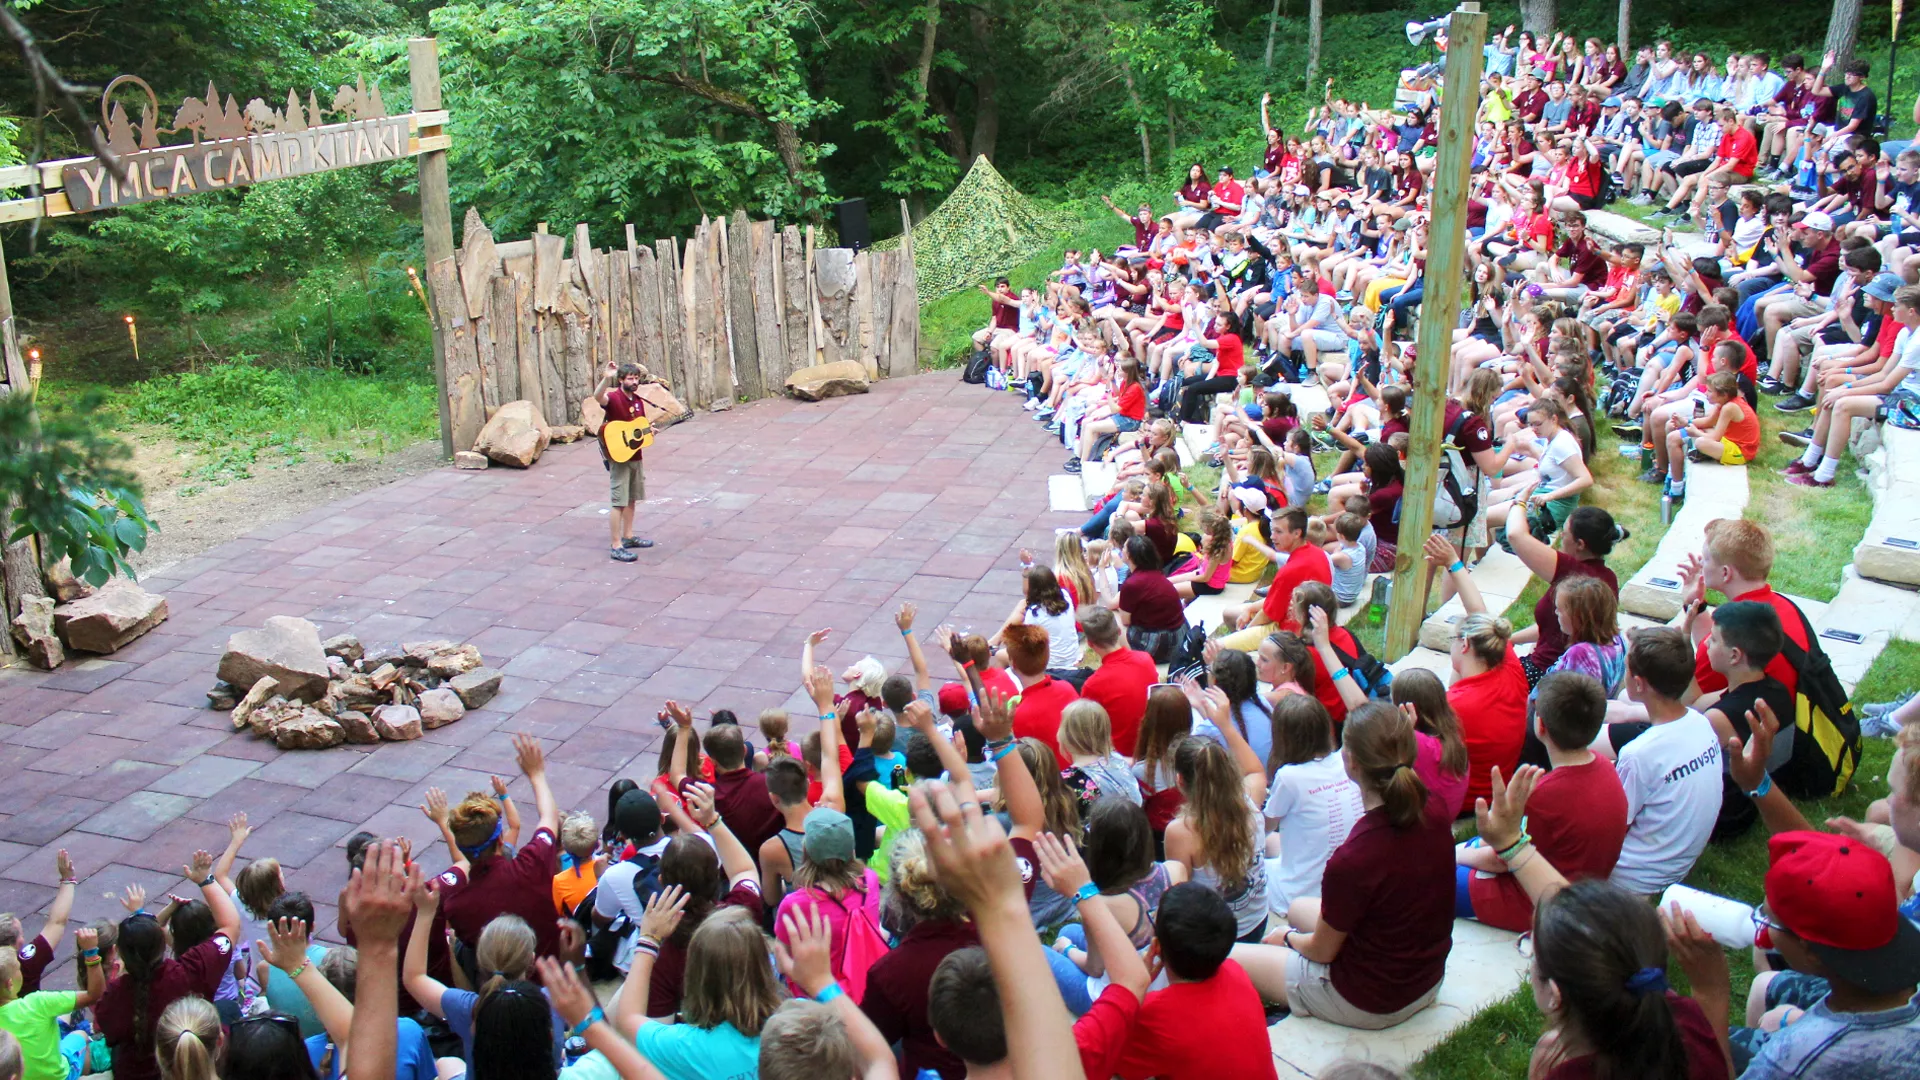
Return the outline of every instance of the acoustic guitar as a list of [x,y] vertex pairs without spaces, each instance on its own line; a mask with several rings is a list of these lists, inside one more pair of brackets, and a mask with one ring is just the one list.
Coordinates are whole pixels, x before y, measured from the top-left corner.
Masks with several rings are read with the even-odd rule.
[[602,446],[608,457],[613,463],[624,463],[631,460],[642,450],[649,446],[653,439],[653,428],[649,419],[644,416],[631,421],[605,421],[599,432]]

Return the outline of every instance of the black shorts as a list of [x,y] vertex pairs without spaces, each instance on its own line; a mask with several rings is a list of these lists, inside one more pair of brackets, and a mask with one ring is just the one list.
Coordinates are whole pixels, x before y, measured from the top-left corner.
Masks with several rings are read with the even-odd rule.
[[1188,584],[1196,596],[1205,596],[1221,594],[1224,590],[1224,586],[1216,586],[1204,581],[1193,581]]
[[1271,320],[1277,310],[1278,301],[1270,298],[1269,300],[1251,305],[1250,311],[1263,320]]
[[1171,339],[1179,334],[1181,330],[1177,328],[1167,327],[1163,327],[1149,339],[1149,343],[1157,344]]
[[1688,161],[1677,161],[1669,165],[1666,170],[1676,177],[1683,177],[1706,171],[1711,164],[1711,159],[1696,159]]
[[1596,210],[1602,207],[1602,202],[1595,196],[1572,192],[1568,192],[1567,197],[1572,199],[1584,211]]

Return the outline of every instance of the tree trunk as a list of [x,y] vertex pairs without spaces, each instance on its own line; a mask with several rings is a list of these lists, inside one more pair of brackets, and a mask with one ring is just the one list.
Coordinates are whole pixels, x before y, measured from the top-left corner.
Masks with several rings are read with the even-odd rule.
[[1280,15],[1281,0],[1273,0],[1273,6],[1270,14],[1265,49],[1264,70],[1271,70],[1278,19]]
[[997,78],[991,70],[981,73],[976,82],[975,120],[971,145],[971,158],[976,159],[983,156],[991,161],[995,153],[998,132],[999,106],[997,95]]
[[1629,44],[1632,0],[1619,0],[1617,22],[1617,45],[1620,56],[1624,58],[1633,55]]
[[1833,74],[1838,76],[1853,58],[1862,12],[1862,0],[1834,0],[1824,47],[1826,51],[1834,54]]
[[940,17],[940,0],[927,0],[925,21],[922,31],[921,51],[916,63],[913,87],[916,101],[923,103],[927,100],[929,78],[936,50],[936,40]]
[[[1141,144],[1144,179],[1151,180],[1152,174],[1151,145],[1147,126],[1143,119],[1137,119],[1136,125]],[[1129,63],[1123,61],[1121,67],[1125,87],[1136,118],[1143,117],[1144,111],[1142,103],[1138,95]]]
[[1168,158],[1170,162],[1176,159],[1177,151],[1177,136],[1175,110],[1173,103],[1169,101],[1166,108],[1168,143]]
[[1545,37],[1550,38],[1557,24],[1557,0],[1520,0],[1522,19],[1522,28],[1534,34],[1536,38]]
[[1309,0],[1309,23],[1308,56],[1306,68],[1306,84],[1310,93],[1317,79],[1321,54],[1323,23],[1323,0]]

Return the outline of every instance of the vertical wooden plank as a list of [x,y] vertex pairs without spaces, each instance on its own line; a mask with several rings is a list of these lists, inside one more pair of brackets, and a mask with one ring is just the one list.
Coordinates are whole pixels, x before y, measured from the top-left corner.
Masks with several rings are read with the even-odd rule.
[[529,273],[515,271],[510,278],[517,331],[517,382],[519,398],[532,401],[544,419],[546,403],[541,378],[541,364],[537,334],[535,329],[537,317],[532,307],[532,282]]
[[[498,394],[499,386],[495,338],[491,313],[492,286],[490,278],[480,280],[477,295],[480,300],[479,312],[472,320],[476,359],[476,368],[479,378],[484,415],[489,419],[502,402]],[[462,266],[462,285],[465,292],[467,268]]]
[[712,400],[711,342],[713,329],[713,301],[710,277],[706,269],[706,234],[708,227],[705,221],[686,245],[682,274],[684,280],[683,299],[687,305],[684,315],[687,328],[689,371],[693,399],[688,403],[690,407],[709,408]]
[[771,220],[752,222],[750,233],[753,322],[763,396],[778,395],[787,373],[785,347],[780,338],[778,321],[780,305],[777,286],[779,277],[778,235]]
[[576,310],[570,310],[561,315],[564,331],[566,370],[565,396],[560,417],[549,423],[568,424],[577,422],[580,403],[597,380],[597,375],[590,377],[589,341],[591,333],[590,321],[586,315]]
[[854,308],[857,273],[854,251],[843,248],[815,249],[814,256],[815,300],[820,336],[820,363],[861,360],[857,314]]
[[463,227],[463,243],[459,253],[462,289],[469,316],[474,319],[480,319],[490,303],[491,277],[496,270],[499,259],[493,237],[475,208],[469,207]]
[[472,320],[467,316],[455,258],[449,255],[429,268],[429,283],[447,346],[447,370],[448,392],[446,404],[455,450],[470,450],[485,420]]
[[688,364],[681,301],[682,294],[678,244],[670,238],[656,241],[657,260],[656,275],[659,308],[657,316],[661,337],[662,374],[669,378],[671,386],[677,396],[690,407],[692,390]]
[[852,334],[857,355],[867,369],[869,380],[879,377],[872,305],[872,252],[862,249],[854,256],[855,284],[852,296]]
[[868,256],[866,280],[861,284],[867,294],[863,306],[867,312],[870,366],[875,378],[886,378],[890,376],[889,335],[893,297],[891,284],[898,253],[894,251],[870,251],[861,253]]
[[533,299],[534,310],[544,313],[553,311],[558,301],[559,291],[565,281],[562,275],[565,243],[564,238],[544,232],[534,234]]
[[541,412],[549,424],[565,424],[568,411],[566,384],[566,337],[563,319],[559,310],[539,315],[541,342],[540,356],[542,385],[544,393]]
[[[434,150],[419,154],[417,164],[425,258],[429,271],[444,259],[454,257],[446,150]],[[430,37],[408,38],[408,64],[413,106],[418,111],[433,111],[442,108],[441,83],[436,40]],[[450,386],[447,367],[448,343],[436,324],[432,346],[443,454],[450,457],[456,449],[470,449],[471,443],[456,447],[450,413],[447,408]]]
[[719,409],[731,405],[738,393],[732,367],[732,350],[728,304],[729,289],[726,264],[727,228],[725,218],[715,218],[707,235],[707,267],[713,299],[713,362],[712,407]]
[[630,282],[631,273],[628,253],[623,250],[609,251],[608,269],[609,273],[609,295],[611,356],[619,364],[638,363],[632,328],[632,294]]
[[517,322],[518,313],[513,279],[501,273],[490,280],[492,293],[490,319],[494,332],[496,389],[498,400],[503,403],[521,399],[518,356],[519,332]]
[[919,346],[919,302],[917,292],[917,275],[909,251],[898,252],[894,267],[894,297],[888,329],[889,343],[888,355],[889,377],[902,377],[914,375],[918,372]]
[[808,347],[806,357],[806,365],[811,366],[823,363],[823,330],[820,312],[819,291],[815,278],[816,251],[814,226],[808,225],[805,236],[805,272],[807,284],[806,293],[808,316]]
[[637,263],[633,284],[635,331],[640,361],[655,377],[666,380],[677,395],[680,391],[663,348],[661,321],[662,310],[659,263],[652,248],[641,245],[635,252]]
[[729,313],[734,373],[741,396],[750,401],[762,398],[766,393],[760,358],[758,329],[754,309],[754,270],[753,231],[744,211],[737,209],[732,216],[728,233],[729,255]]
[[782,230],[780,249],[781,308],[781,330],[786,349],[786,375],[812,363],[808,350],[810,314],[808,298],[811,292],[805,244],[799,227],[789,225]]

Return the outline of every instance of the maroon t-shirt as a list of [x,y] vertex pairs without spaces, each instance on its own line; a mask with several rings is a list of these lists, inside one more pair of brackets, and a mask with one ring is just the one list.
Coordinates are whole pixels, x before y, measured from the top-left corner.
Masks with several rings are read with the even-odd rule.
[[500,914],[513,914],[524,918],[535,934],[537,956],[558,956],[558,932],[552,896],[552,879],[558,871],[556,839],[552,831],[540,827],[510,860],[494,856],[474,864],[468,872],[452,867],[440,875],[441,909],[459,941],[475,947],[485,926]]
[[1529,663],[1541,671],[1550,667],[1568,647],[1570,641],[1559,622],[1555,602],[1558,583],[1570,576],[1579,575],[1595,577],[1605,582],[1617,595],[1618,587],[1616,574],[1602,562],[1595,560],[1581,560],[1562,552],[1556,552],[1553,578],[1548,589],[1535,604],[1534,617],[1538,632],[1535,648],[1529,656]]
[[[647,1007],[647,1016],[655,1018],[670,1016],[679,1010],[683,994],[685,971],[689,943],[698,924],[688,925],[684,919],[681,925],[661,946],[650,976]],[[738,906],[748,909],[757,924],[764,921],[764,903],[757,881],[743,878],[708,914],[729,906]]]
[[1129,615],[1130,625],[1146,630],[1169,630],[1185,626],[1185,612],[1178,593],[1162,571],[1136,570],[1129,575],[1119,589],[1118,608]]
[[1394,828],[1382,807],[1366,812],[1327,862],[1322,885],[1322,922],[1348,935],[1330,967],[1332,984],[1351,1005],[1369,1012],[1386,1015],[1404,1008],[1440,982],[1452,941],[1454,857],[1450,819],[1439,797],[1431,797],[1422,823],[1404,830]]
[[39,991],[44,972],[54,959],[54,947],[41,935],[36,935],[31,941],[17,949],[17,955],[22,981],[17,996]]
[[[212,1000],[232,957],[232,943],[225,933],[218,933],[176,958],[163,959],[150,982],[146,998],[146,1023],[143,1031],[135,1032],[135,987],[130,977],[124,974],[111,980],[93,1007],[95,1023],[113,1051],[116,1080],[158,1080],[159,1072],[152,1041],[155,1027],[168,1004],[190,995]],[[549,881],[547,924],[553,923]]]
[[968,1070],[963,1062],[938,1042],[929,1018],[930,984],[936,968],[949,954],[981,943],[971,921],[923,921],[913,926],[889,953],[876,961],[867,972],[866,991],[859,1005],[888,1043],[900,1042],[905,1075],[918,1076],[923,1069],[937,1071],[943,1080],[964,1080]]
[[[746,766],[729,772],[716,771],[712,781],[715,792],[716,809],[729,829],[750,853],[757,853],[764,842],[781,831],[784,826],[784,817],[773,807],[764,775]],[[682,783],[683,794],[687,784],[698,778],[690,777]]]
[[[644,399],[637,396],[629,397],[623,390],[616,388],[607,393],[604,409],[606,421],[633,421],[645,416],[646,406]],[[640,461],[643,453],[636,449],[632,460]]]
[[[1556,767],[1541,778],[1527,805],[1527,827],[1539,854],[1570,881],[1609,878],[1619,856],[1628,827],[1627,799],[1614,765],[1597,755],[1585,765]],[[1533,904],[1512,874],[1505,872],[1488,877],[1473,875],[1467,879],[1476,921],[1519,933],[1532,928]]]
[[[1665,992],[1665,997],[1682,1040],[1685,1055],[1688,1080],[1724,1080],[1728,1074],[1728,1061],[1713,1028],[1700,1007],[1693,999],[1679,995],[1670,990]],[[1561,1063],[1545,1074],[1544,1080],[1590,1080],[1598,1076],[1593,1055],[1585,1055]]]
[[1555,257],[1571,260],[1570,270],[1580,282],[1591,288],[1598,288],[1604,285],[1607,277],[1607,261],[1590,239],[1577,243],[1569,236],[1555,252]]

